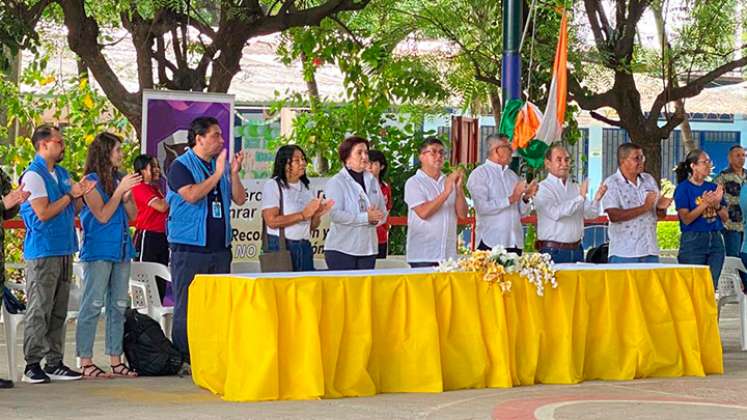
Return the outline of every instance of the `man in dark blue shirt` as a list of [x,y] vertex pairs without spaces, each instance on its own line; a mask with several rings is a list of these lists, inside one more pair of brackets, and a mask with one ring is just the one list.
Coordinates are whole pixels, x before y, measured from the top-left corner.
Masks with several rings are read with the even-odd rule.
[[172,339],[189,361],[189,349],[187,335],[187,317],[188,289],[196,274],[229,273],[232,257],[230,246],[231,240],[230,209],[231,201],[241,206],[246,200],[246,192],[239,177],[243,155],[237,153],[230,166],[230,172],[226,166],[227,157],[221,130],[217,120],[211,117],[201,117],[193,120],[188,136],[189,149],[172,163],[168,175],[169,190],[166,198],[169,204],[169,215],[167,225],[167,235],[171,250],[171,273],[175,298]]

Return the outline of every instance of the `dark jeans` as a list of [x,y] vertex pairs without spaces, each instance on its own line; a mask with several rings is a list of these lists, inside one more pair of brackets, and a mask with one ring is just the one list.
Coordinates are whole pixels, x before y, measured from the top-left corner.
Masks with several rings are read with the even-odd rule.
[[573,263],[580,262],[584,261],[584,254],[583,250],[581,246],[576,249],[568,249],[546,248],[542,248],[538,251],[541,253],[549,254],[551,257],[554,263]]
[[[522,255],[523,251],[522,249],[518,248],[505,248],[507,252],[511,252],[515,253],[520,256]],[[489,251],[493,249],[488,246],[482,241],[481,240],[477,248],[479,250],[485,250]]]
[[[286,239],[286,248],[290,253],[294,272],[303,271],[314,271],[313,258],[313,251],[310,242],[307,240],[294,240]],[[267,234],[269,251],[278,251],[280,248],[280,238],[277,236]]]
[[175,300],[172,333],[172,340],[174,344],[185,356],[189,357],[189,350],[187,332],[187,318],[188,290],[196,274],[221,274],[230,272],[232,257],[230,248],[219,252],[207,253],[172,251],[170,270],[173,284]]
[[743,233],[741,232],[723,229],[722,233],[724,241],[725,251],[725,256],[730,256],[739,257],[741,252],[742,243],[743,237]]
[[725,257],[725,250],[723,238],[720,231],[712,231],[710,232],[682,232],[680,240],[680,245],[678,257],[678,262],[682,264],[708,265],[710,268],[714,289],[718,291],[718,281],[723,265]]
[[440,264],[436,262],[410,262],[412,263],[407,263],[409,264],[411,268],[435,267],[436,267]]
[[375,268],[376,255],[364,256],[359,256],[351,255],[336,251],[325,251],[325,260],[329,270],[366,270]]

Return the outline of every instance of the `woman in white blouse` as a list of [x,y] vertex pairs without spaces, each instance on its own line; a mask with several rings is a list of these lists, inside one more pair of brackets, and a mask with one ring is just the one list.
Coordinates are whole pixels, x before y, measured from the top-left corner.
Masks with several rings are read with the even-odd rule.
[[[318,226],[322,215],[328,212],[332,205],[331,201],[317,199],[309,188],[309,180],[305,173],[307,161],[305,153],[298,145],[284,145],[277,151],[274,164],[272,178],[264,184],[262,199],[262,216],[267,226],[268,250],[273,251],[278,251],[280,236],[279,229],[284,228],[286,247],[290,252],[294,271],[313,271],[313,253],[310,241],[310,231]],[[283,200],[283,210],[281,215],[280,208],[280,196],[281,192]]]
[[342,170],[328,181],[325,190],[326,197],[334,201],[330,215],[331,226],[325,242],[325,259],[329,270],[374,269],[378,247],[376,227],[386,222],[387,214],[385,200],[377,179],[367,171],[369,143],[365,138],[353,136],[347,138],[340,144],[338,152],[344,166]]

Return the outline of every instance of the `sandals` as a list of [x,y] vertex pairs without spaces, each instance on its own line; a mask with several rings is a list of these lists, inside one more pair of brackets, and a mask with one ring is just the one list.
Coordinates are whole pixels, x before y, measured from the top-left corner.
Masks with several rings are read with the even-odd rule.
[[111,371],[112,375],[116,376],[129,378],[133,378],[138,376],[138,374],[123,363],[120,363],[116,365],[111,365]]
[[110,374],[104,371],[94,364],[90,364],[81,367],[81,374],[84,379],[111,379],[112,377]]

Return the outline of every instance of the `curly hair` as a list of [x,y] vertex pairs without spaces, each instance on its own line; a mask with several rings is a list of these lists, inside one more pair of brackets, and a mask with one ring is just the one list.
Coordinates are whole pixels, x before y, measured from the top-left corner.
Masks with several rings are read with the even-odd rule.
[[99,179],[98,183],[110,197],[116,188],[116,182],[119,178],[118,169],[112,166],[111,159],[112,152],[117,144],[122,144],[122,139],[118,136],[108,132],[104,132],[96,136],[92,143],[90,144],[85,165],[84,174],[96,173]]

